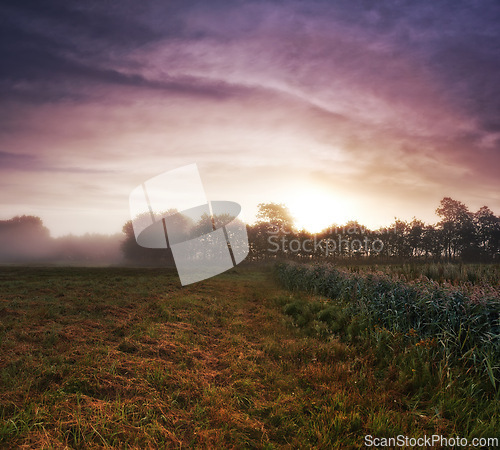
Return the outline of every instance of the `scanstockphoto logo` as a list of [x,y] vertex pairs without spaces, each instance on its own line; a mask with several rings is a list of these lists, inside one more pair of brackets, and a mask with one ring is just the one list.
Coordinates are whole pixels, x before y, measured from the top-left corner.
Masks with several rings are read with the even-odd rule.
[[171,249],[182,286],[210,278],[235,266],[245,259],[249,251],[248,238],[245,224],[238,219],[241,209],[239,204],[229,201],[208,201],[202,183],[198,169],[196,164],[191,164],[161,174],[146,181],[132,191],[129,198],[130,211],[135,238],[139,245],[146,248]]

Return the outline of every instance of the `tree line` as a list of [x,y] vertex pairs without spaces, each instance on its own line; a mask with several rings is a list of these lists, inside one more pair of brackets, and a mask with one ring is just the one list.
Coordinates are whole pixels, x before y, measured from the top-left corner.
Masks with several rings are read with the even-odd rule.
[[500,257],[500,219],[485,205],[476,212],[471,212],[465,204],[449,197],[444,197],[435,212],[441,219],[437,224],[427,224],[416,218],[409,222],[396,219],[392,225],[375,230],[371,230],[355,221],[351,221],[342,226],[334,225],[317,234],[295,229],[292,216],[285,205],[272,203],[260,204],[257,224],[248,227],[250,246],[250,258],[256,260],[272,257],[299,259],[329,258],[416,259],[479,261],[498,261]]
[[[480,261],[498,261],[500,257],[500,219],[485,205],[476,212],[472,212],[460,201],[445,196],[441,201],[436,211],[441,220],[435,224],[427,224],[416,218],[409,222],[397,220],[390,226],[371,230],[355,221],[351,221],[341,226],[335,224],[319,233],[315,234],[295,228],[293,216],[285,205],[273,203],[259,203],[256,223],[247,227],[249,242],[249,255],[247,259],[253,261],[281,258],[308,260],[319,258],[340,259],[418,259]],[[170,249],[149,249],[140,247],[135,240],[131,220],[122,227],[125,237],[122,248],[127,259],[134,261],[173,265],[173,259]]]
[[[500,219],[486,205],[473,213],[460,201],[445,196],[435,211],[441,220],[435,224],[427,224],[415,218],[411,221],[396,220],[390,226],[371,230],[355,221],[351,221],[341,226],[333,225],[319,233],[313,234],[295,227],[293,218],[285,204],[261,203],[258,207],[257,222],[247,226],[249,242],[249,254],[246,260],[255,261],[280,258],[304,260],[323,259],[345,259],[378,260],[417,259],[479,261],[500,261]],[[136,242],[131,221],[126,221],[121,234],[109,235],[88,234],[84,236],[66,236],[54,239],[39,217],[31,216],[17,216],[7,220],[0,220],[0,262],[52,261],[63,262],[88,262],[119,263],[124,260],[130,263],[151,265],[174,266],[171,249],[153,249],[140,247]],[[203,216],[202,221],[207,222],[207,218]]]

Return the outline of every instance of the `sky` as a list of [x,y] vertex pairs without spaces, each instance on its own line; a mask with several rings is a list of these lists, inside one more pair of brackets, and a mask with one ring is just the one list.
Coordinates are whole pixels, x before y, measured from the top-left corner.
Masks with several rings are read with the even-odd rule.
[[284,1],[190,1],[138,0],[69,2],[3,0],[0,10],[0,220],[27,213],[41,217],[53,236],[87,233],[116,233],[129,218],[129,193],[137,186],[156,175],[196,162],[208,199],[239,202],[244,220],[254,222],[258,203],[276,202],[288,205],[300,225],[313,231],[354,218],[372,229],[392,223],[396,217],[406,220],[416,217],[432,224],[439,220],[434,211],[446,195],[464,203],[474,212],[485,204],[500,215],[500,4],[497,0],[343,1],[322,0]]

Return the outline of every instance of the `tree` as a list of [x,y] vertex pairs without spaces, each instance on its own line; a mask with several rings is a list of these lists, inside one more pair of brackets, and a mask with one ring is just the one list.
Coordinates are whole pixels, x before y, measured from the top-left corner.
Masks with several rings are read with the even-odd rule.
[[260,260],[272,255],[273,253],[269,252],[270,245],[268,241],[269,236],[268,231],[268,224],[264,223],[257,223],[253,225],[247,225],[247,232],[249,243],[249,258],[253,260]]
[[159,264],[167,266],[174,266],[173,254],[170,248],[166,249],[148,248],[143,247],[138,244],[135,237],[132,221],[128,220],[123,226],[122,231],[124,233],[125,237],[121,244],[121,249],[126,259],[132,262],[151,264]]
[[[215,238],[210,234],[213,230],[221,227],[231,222],[236,225],[244,226],[239,220],[230,214],[211,215],[204,212],[197,221],[187,213],[179,212],[175,209],[171,209],[156,215],[162,218],[152,225],[150,214],[142,214],[136,217],[134,224],[141,227],[146,227],[144,233],[151,233],[144,238],[146,242],[155,242],[158,237],[157,233],[161,233],[160,239],[163,241],[168,236],[170,246],[197,238],[202,238],[203,242],[208,243]],[[171,248],[151,248],[143,247],[137,243],[132,221],[127,221],[123,227],[125,239],[120,246],[126,259],[137,262],[175,266]],[[233,251],[238,251],[238,241],[233,239],[231,245],[236,246]],[[226,229],[227,234],[231,235],[231,229]],[[167,236],[163,237],[164,233],[164,227],[167,231]],[[152,228],[147,229],[148,225]]]
[[276,231],[291,232],[294,227],[294,220],[289,210],[284,204],[268,203],[260,203],[258,206],[259,209],[257,215],[258,223],[266,223],[271,225],[276,228]]
[[438,259],[442,257],[443,249],[442,236],[442,230],[436,228],[432,225],[426,225],[423,231],[421,244],[423,250],[426,257],[430,255],[435,258]]
[[500,253],[500,218],[494,215],[494,213],[486,206],[482,206],[474,215],[474,223],[475,223],[478,245],[484,255],[486,256],[496,258]]
[[408,243],[409,247],[409,251],[411,256],[421,256],[426,253],[424,246],[424,241],[425,225],[422,221],[417,219],[414,217],[412,221],[409,225],[409,230],[407,238]]
[[408,223],[399,219],[395,218],[394,223],[388,227],[380,229],[378,232],[384,243],[383,255],[384,254],[389,257],[407,257],[411,255],[411,251],[409,243],[408,243],[409,227]]
[[49,231],[43,224],[40,217],[23,215],[14,217],[8,220],[0,221],[0,259],[6,261],[24,261],[26,260],[47,258],[52,250],[51,245],[52,244]]
[[289,252],[286,249],[283,251],[282,239],[288,239],[292,234],[294,230],[294,223],[292,215],[286,206],[282,204],[270,203],[262,203],[258,205],[257,221],[255,225],[247,228],[250,244],[250,251],[253,258],[260,259],[265,257],[288,256]]
[[472,215],[464,204],[449,197],[446,197],[441,200],[440,205],[435,211],[442,219],[438,224],[442,232],[444,248],[446,256],[450,259],[462,254],[465,250],[474,246],[475,242],[475,229]]

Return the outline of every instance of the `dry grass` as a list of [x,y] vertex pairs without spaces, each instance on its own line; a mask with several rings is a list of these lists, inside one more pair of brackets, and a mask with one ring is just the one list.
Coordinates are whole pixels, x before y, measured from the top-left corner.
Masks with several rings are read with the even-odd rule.
[[[456,421],[435,411],[432,402],[420,403],[406,391],[404,382],[387,374],[380,380],[374,349],[361,342],[356,344],[299,327],[282,312],[284,306],[297,299],[278,287],[266,270],[242,268],[182,289],[174,273],[160,269],[2,268],[0,272],[0,445],[6,448],[82,448],[87,447],[168,448],[357,448],[363,445],[363,435],[392,436],[400,433],[412,436],[440,433],[451,435],[460,431]],[[306,301],[324,303],[325,299],[309,296]]]

